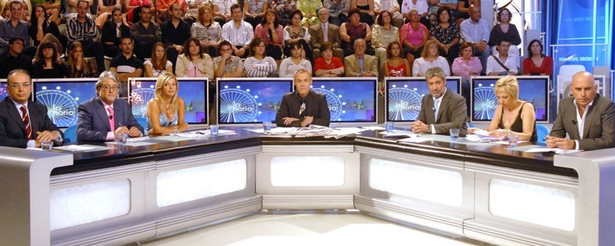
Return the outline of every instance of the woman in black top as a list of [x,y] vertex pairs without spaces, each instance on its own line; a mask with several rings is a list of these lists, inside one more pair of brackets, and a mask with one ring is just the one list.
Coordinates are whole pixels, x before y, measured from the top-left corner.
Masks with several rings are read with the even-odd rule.
[[[28,32],[33,41],[34,41],[33,45],[38,47],[43,40],[45,35],[49,33],[56,37],[61,45],[65,46],[67,40],[65,36],[61,35],[58,27],[55,22],[49,21],[49,17],[45,16],[46,11],[43,5],[39,4],[36,4],[31,18],[31,23],[28,28]],[[63,50],[59,51],[63,53]]]
[[112,17],[104,25],[102,30],[101,41],[104,45],[103,48],[105,56],[110,57],[114,57],[118,55],[119,50],[120,38],[130,36],[130,28],[124,24],[122,14],[121,8],[117,7],[114,7],[111,13]]
[[59,54],[54,44],[50,42],[44,42],[39,45],[34,61],[32,74],[32,78],[63,78],[70,77],[70,71],[67,65],[59,59]]

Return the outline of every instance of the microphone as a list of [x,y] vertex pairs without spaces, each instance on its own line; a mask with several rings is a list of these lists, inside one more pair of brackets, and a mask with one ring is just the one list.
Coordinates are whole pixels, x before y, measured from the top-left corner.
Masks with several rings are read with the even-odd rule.
[[110,115],[108,116],[109,120],[113,120],[113,115]]
[[436,111],[435,107],[432,107],[432,111]]
[[573,119],[572,122],[575,126],[577,123],[577,121]]

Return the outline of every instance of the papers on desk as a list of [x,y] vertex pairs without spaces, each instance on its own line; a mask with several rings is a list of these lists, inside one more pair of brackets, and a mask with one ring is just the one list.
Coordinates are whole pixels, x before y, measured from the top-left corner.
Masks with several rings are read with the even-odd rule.
[[526,150],[525,152],[534,153],[544,153],[551,152],[557,154],[563,154],[572,153],[581,152],[581,150],[565,150],[557,148],[537,147],[539,148],[534,148]]
[[139,142],[149,140],[149,137],[147,136],[141,136],[143,137],[130,138],[126,139],[126,142]]
[[102,150],[113,149],[113,147],[104,146],[88,145],[66,145],[64,146],[54,146],[53,149],[63,150],[68,151],[74,152],[91,151],[97,151]]
[[385,130],[385,128],[381,126],[365,126],[361,128],[364,128],[362,129],[371,130]]
[[427,141],[430,141],[434,139],[429,138],[421,137],[421,135],[415,134],[415,136],[408,138],[406,138],[398,140],[398,142],[406,142],[415,143],[419,143]]
[[[475,142],[489,142],[504,143],[504,141],[505,137],[496,137],[490,136],[488,131],[482,130],[477,130],[472,134],[467,134],[466,138],[468,141]],[[506,145],[509,142],[505,142]]]
[[[348,136],[359,134],[360,132],[368,130],[355,127],[335,128],[335,129],[323,126],[316,125],[312,125],[308,127],[282,127],[272,128],[270,132],[263,136],[268,137],[303,137],[318,136],[322,136],[326,138],[336,138],[336,139]],[[256,128],[255,130],[250,131],[257,132]]]

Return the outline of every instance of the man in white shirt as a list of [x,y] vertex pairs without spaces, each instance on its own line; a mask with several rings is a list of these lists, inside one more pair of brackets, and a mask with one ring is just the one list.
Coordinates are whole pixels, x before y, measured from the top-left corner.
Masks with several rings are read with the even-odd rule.
[[512,43],[504,38],[502,38],[497,46],[498,53],[488,57],[487,63],[486,74],[490,76],[507,75],[514,75],[518,74],[519,70],[519,58],[513,54],[509,54],[509,49]]
[[231,7],[232,5],[237,3],[237,1],[235,0],[213,0],[212,3],[212,7],[214,19],[216,21],[222,26],[226,23],[232,19],[231,11]]
[[375,9],[374,11],[378,16],[380,15],[382,11],[389,11],[392,15],[392,24],[400,29],[402,29],[401,28],[403,24],[403,17],[400,11],[400,7],[398,2],[395,0],[376,0],[374,1],[375,5]]
[[222,39],[230,42],[233,46],[233,54],[239,57],[245,58],[248,54],[248,46],[254,36],[254,30],[251,24],[247,22],[243,21],[242,16],[243,13],[239,4],[232,4],[231,9],[232,21],[227,22],[222,29]]
[[473,44],[475,52],[474,56],[479,56],[483,67],[483,73],[485,72],[487,60],[490,54],[490,50],[487,44],[489,39],[490,31],[490,26],[485,20],[481,19],[480,10],[474,6],[469,8],[470,18],[463,21],[460,27],[460,31],[463,42],[469,42]]

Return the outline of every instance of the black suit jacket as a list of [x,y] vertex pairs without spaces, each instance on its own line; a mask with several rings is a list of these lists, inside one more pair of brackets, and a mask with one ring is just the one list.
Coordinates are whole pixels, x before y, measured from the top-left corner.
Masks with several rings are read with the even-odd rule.
[[[28,137],[26,133],[25,126],[21,118],[21,112],[16,107],[8,95],[0,104],[0,146],[27,148]],[[48,111],[46,106],[40,103],[29,101],[28,106],[32,137],[36,139],[38,135],[36,131],[58,131],[63,139],[63,133],[58,128],[50,119],[47,113]],[[61,142],[56,142],[55,145],[61,145]]]
[[578,131],[577,112],[576,107],[573,102],[575,98],[569,97],[561,100],[559,104],[558,114],[549,135],[562,138],[565,138],[567,133],[571,139],[578,140],[580,150],[590,150],[607,148],[611,148],[615,147],[615,105],[610,99],[603,97],[597,94],[591,107],[589,107],[586,116],[583,131],[583,139],[580,139],[580,135]]
[[[330,122],[330,113],[325,95],[320,94],[310,90],[309,95],[305,96],[307,116],[313,116],[314,118],[312,124],[324,126],[329,126]],[[276,117],[276,125],[280,127],[285,127],[283,118],[288,117],[298,118],[298,119],[302,120],[299,115],[299,111],[301,103],[301,98],[296,90],[295,92],[284,94],[280,107],[277,112]],[[295,121],[289,126],[301,127],[301,122],[299,121]]]
[[433,97],[430,93],[423,96],[422,101],[421,110],[417,119],[428,125],[433,124],[436,131],[434,134],[440,134],[449,135],[449,129],[460,128],[460,136],[465,136],[467,133],[466,116],[467,118],[467,109],[464,97],[447,89],[442,98],[439,109],[437,121],[435,121],[435,114]]
[[[93,142],[102,142],[106,141],[107,133],[111,130],[108,119],[107,113],[100,98],[97,96],[79,105],[78,110],[78,116],[77,139],[78,143]],[[113,101],[114,117],[114,122],[116,127],[124,126],[128,128],[137,127],[142,134],[143,132],[143,128],[136,120],[133,115],[129,104],[125,100],[117,99]]]

